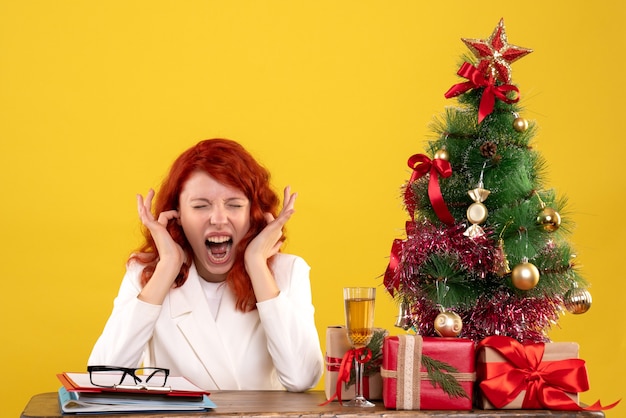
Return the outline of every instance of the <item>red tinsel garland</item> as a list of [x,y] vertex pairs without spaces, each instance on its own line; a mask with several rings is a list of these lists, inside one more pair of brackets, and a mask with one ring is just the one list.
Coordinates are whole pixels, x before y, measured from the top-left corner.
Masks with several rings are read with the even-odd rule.
[[504,283],[504,278],[498,276],[495,272],[501,260],[496,241],[490,237],[489,229],[484,236],[469,238],[463,235],[466,226],[461,224],[445,228],[434,225],[427,221],[409,221],[406,225],[407,238],[403,240],[395,240],[392,248],[391,259],[384,278],[385,286],[392,296],[398,293],[409,300],[411,307],[410,315],[418,333],[425,336],[436,336],[433,325],[435,317],[440,313],[439,306],[424,293],[425,277],[420,273],[423,266],[432,254],[453,254],[458,261],[458,268],[478,280],[484,280],[486,292],[478,298],[473,306],[456,306],[452,308],[463,320],[463,330],[461,336],[478,341],[490,335],[500,335],[509,336],[523,342],[548,342],[545,330],[550,328],[558,319],[562,301],[558,296],[542,295],[541,299],[519,294]]
[[499,260],[496,244],[487,234],[479,237],[471,238],[463,236],[466,226],[462,224],[444,228],[434,225],[428,221],[416,222],[409,221],[406,225],[407,240],[396,240],[392,246],[391,261],[385,275],[384,283],[388,291],[392,294],[401,287],[406,290],[416,289],[420,285],[416,280],[416,275],[422,265],[434,253],[455,255],[459,262],[459,268],[470,271],[478,277],[484,278],[489,273],[494,270],[496,264]]

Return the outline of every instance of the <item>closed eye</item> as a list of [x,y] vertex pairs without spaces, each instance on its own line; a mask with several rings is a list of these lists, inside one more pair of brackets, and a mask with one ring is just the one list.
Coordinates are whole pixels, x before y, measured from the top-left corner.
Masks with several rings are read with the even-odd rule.
[[246,207],[248,202],[247,199],[235,198],[231,199],[230,199],[225,202],[227,207],[234,208],[242,208]]

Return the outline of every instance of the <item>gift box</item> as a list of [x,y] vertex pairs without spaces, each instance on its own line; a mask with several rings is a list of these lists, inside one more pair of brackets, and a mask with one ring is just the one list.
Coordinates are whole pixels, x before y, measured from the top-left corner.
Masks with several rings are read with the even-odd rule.
[[[337,382],[343,376],[339,376],[342,361],[344,357],[352,348],[348,338],[345,326],[328,326],[326,336],[326,355],[325,360],[326,366],[325,389],[326,400],[336,399],[339,395],[341,400],[349,400],[355,397],[355,384],[342,383],[341,392],[337,394]],[[385,330],[380,328],[375,328],[372,340],[368,346],[372,352],[372,357],[364,366],[363,389],[363,394],[367,399],[376,400],[382,399],[382,379],[380,373],[380,365],[382,361],[382,344],[384,337],[389,333]],[[354,368],[348,368],[348,373]],[[350,373],[354,376],[354,371]],[[354,377],[350,380],[355,381]]]
[[512,338],[500,336],[492,336],[484,339],[477,345],[477,378],[479,390],[478,405],[484,409],[578,409],[579,397],[577,393],[588,390],[588,381],[584,361],[578,358],[579,347],[577,343],[567,342],[522,344]]
[[385,338],[383,349],[383,362],[381,370],[383,382],[383,401],[386,408],[402,410],[471,410],[473,402],[473,384],[476,378],[474,365],[475,359],[475,343],[469,339],[424,337],[417,335],[401,335]]

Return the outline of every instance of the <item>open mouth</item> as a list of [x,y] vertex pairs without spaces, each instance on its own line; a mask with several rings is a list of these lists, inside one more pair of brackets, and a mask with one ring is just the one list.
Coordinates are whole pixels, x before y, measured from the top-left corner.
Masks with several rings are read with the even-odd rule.
[[227,262],[232,249],[233,243],[232,237],[228,236],[213,236],[206,239],[205,244],[208,251],[208,255],[211,261],[215,263],[222,263]]

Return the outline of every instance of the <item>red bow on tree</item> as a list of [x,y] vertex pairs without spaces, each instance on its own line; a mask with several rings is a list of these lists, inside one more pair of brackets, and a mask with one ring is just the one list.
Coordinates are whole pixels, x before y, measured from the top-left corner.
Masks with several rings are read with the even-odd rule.
[[414,181],[428,173],[430,173],[428,192],[430,200],[436,215],[443,222],[449,225],[453,225],[455,221],[449,211],[441,193],[438,179],[440,175],[445,178],[452,176],[452,169],[450,163],[446,160],[436,158],[432,160],[427,156],[423,154],[415,154],[409,158],[408,165],[413,171],[405,192],[405,202],[412,218],[414,217],[415,205],[415,200],[412,192],[411,185]]
[[576,358],[546,362],[542,361],[545,345],[541,343],[523,345],[513,338],[501,336],[489,336],[478,344],[477,349],[488,347],[495,350],[505,358],[506,362],[486,363],[485,379],[479,384],[484,395],[496,408],[500,409],[513,401],[522,391],[526,391],[522,405],[523,409],[584,410],[604,410],[612,408],[617,405],[619,401],[603,408],[599,401],[587,408],[582,408],[566,394],[588,391],[589,387],[587,373],[584,360]]
[[[399,290],[401,276],[402,272],[399,270],[403,261],[402,260],[405,245],[406,241],[401,239],[395,239],[393,242],[390,254],[390,260],[384,275],[383,284],[393,298],[396,290]],[[408,238],[416,233],[416,224],[412,221],[407,221],[405,225],[405,230]]]
[[400,264],[402,249],[403,251],[403,241],[399,239],[395,239],[393,242],[391,251],[390,256],[390,260],[386,270],[384,276],[383,282],[385,287],[392,297],[393,295],[394,297],[395,291],[399,289],[400,282],[400,278],[398,272],[396,271]]
[[[479,104],[478,123],[480,124],[485,117],[492,113],[495,103],[496,98],[508,104],[519,102],[519,89],[515,86],[508,84],[500,85],[496,85],[493,76],[485,77],[484,72],[465,62],[456,74],[469,80],[466,82],[456,84],[449,89],[445,94],[445,98],[452,98],[464,93],[471,89],[484,88],[484,90]],[[509,98],[506,94],[513,90],[516,94],[514,98]]]

